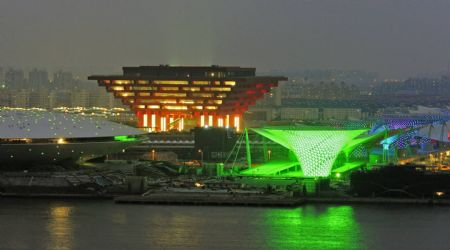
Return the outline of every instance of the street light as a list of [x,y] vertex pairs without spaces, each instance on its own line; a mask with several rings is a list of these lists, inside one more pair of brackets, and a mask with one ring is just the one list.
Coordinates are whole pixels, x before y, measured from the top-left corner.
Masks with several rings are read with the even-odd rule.
[[151,152],[152,154],[152,159],[154,162],[155,158],[155,154],[156,152],[153,148]]
[[200,153],[201,159],[201,165],[203,165],[203,152],[200,148],[198,151],[199,155]]

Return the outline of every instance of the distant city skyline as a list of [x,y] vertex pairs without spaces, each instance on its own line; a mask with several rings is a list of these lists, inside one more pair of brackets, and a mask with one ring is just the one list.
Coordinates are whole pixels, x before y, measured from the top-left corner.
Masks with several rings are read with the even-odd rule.
[[105,74],[120,72],[122,66],[170,64],[175,65],[229,65],[254,66],[260,72],[313,69],[338,69],[342,70],[357,69],[369,72],[377,72],[383,77],[403,78],[420,75],[438,75],[447,71],[450,60],[450,33],[446,27],[450,20],[450,1],[441,0],[429,1],[407,0],[390,1],[386,0],[373,1],[369,0],[277,1],[262,0],[226,1],[119,1],[115,0],[101,1],[63,1],[44,0],[40,1],[0,1],[0,67],[15,67],[30,70],[34,68],[56,71],[60,69],[72,71],[84,77],[89,74]]

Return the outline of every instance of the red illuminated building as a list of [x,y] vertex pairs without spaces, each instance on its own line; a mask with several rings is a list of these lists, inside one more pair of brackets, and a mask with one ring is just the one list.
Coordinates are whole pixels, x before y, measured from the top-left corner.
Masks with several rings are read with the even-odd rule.
[[115,97],[119,98],[135,112],[138,118],[138,127],[147,128],[151,131],[185,130],[198,126],[233,127],[239,131],[242,127],[242,116],[245,111],[272,88],[277,86],[279,81],[288,80],[284,77],[255,76],[255,68],[227,67],[212,66],[208,67],[174,67],[166,65],[154,66],[123,67],[123,75],[97,75],[89,76],[88,80],[96,80],[100,86],[105,86],[108,92],[113,92]]

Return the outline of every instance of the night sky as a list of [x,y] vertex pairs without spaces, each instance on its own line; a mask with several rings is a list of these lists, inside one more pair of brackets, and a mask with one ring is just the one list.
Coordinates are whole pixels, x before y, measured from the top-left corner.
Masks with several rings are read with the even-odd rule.
[[75,1],[47,0],[0,0],[0,67],[12,66],[27,69],[37,67],[49,70],[64,69],[71,70],[82,74],[119,72],[121,66],[169,64],[178,65],[236,65],[257,67],[258,71],[316,69],[358,69],[377,72],[386,77],[405,77],[420,74],[437,74],[445,71],[450,61],[450,0],[444,0],[309,0],[278,1],[274,0],[225,0],[221,1],[205,0],[154,1],[82,0]]

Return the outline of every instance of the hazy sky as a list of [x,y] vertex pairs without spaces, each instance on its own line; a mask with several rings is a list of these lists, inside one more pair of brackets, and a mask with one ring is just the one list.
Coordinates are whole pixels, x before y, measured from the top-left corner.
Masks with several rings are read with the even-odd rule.
[[254,66],[260,71],[328,68],[343,69],[359,69],[378,72],[386,76],[403,77],[420,73],[435,73],[445,71],[450,61],[450,0],[290,0],[225,0],[221,1],[203,0],[120,1],[116,0],[27,0],[0,0],[0,67],[13,66],[27,68],[38,67],[50,70],[67,69],[83,73],[108,73],[120,70],[121,66],[165,64],[186,65],[208,65],[212,64]]

